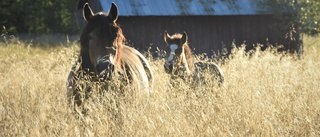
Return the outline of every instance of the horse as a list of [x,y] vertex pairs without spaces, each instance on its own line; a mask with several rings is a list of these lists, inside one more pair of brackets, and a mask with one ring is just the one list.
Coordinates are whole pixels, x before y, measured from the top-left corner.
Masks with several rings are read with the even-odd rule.
[[122,30],[117,23],[118,15],[118,8],[116,4],[112,2],[109,13],[99,12],[94,14],[88,3],[85,3],[83,7],[83,16],[86,22],[84,27],[80,36],[80,52],[77,59],[73,65],[67,79],[67,97],[69,102],[74,101],[74,105],[80,106],[89,96],[88,94],[93,91],[95,83],[103,83],[107,86],[103,90],[108,92],[112,92],[112,88],[107,88],[108,84],[112,85],[112,82],[117,81],[125,85],[129,85],[135,91],[141,91],[150,94],[153,86],[153,73],[148,61],[141,53],[132,47],[124,44],[125,40]]
[[184,79],[189,77],[190,78],[196,83],[202,79],[203,81],[204,75],[201,73],[205,71],[210,71],[211,74],[213,74],[218,82],[219,87],[220,86],[224,84],[224,76],[221,69],[220,68],[217,64],[210,62],[194,62],[193,54],[192,53],[190,48],[188,44],[188,36],[186,32],[185,31],[182,35],[181,33],[176,33],[170,36],[167,31],[165,31],[164,36],[164,40],[166,44],[165,53],[166,51],[166,60],[164,64],[164,68],[166,73],[171,74],[171,78],[182,78]]

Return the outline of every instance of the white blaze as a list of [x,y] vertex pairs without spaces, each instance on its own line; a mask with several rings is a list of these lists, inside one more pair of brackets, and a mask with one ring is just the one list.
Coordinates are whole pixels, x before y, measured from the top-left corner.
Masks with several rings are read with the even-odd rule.
[[175,53],[174,51],[178,48],[178,45],[174,44],[171,44],[173,45],[170,45],[170,52],[169,56],[167,60],[168,63],[169,61],[170,63],[171,59],[172,61]]

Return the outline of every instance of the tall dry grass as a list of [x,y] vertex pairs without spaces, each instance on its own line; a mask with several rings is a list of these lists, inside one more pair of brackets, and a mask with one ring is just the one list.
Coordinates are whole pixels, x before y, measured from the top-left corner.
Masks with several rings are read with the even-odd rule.
[[79,51],[76,42],[69,47],[63,45],[52,48],[37,48],[24,43],[13,42],[0,45],[0,130],[0,136],[106,136],[110,135],[123,136],[320,136],[320,91],[319,87],[320,75],[320,45],[319,38],[313,38],[307,37],[305,41],[304,56],[299,60],[290,55],[274,54],[271,50],[266,52],[256,51],[250,57],[241,49],[233,50],[232,56],[222,64],[218,62],[225,76],[226,83],[225,88],[220,88],[209,82],[192,88],[182,81],[176,81],[179,86],[172,87],[169,80],[169,76],[164,73],[162,59],[149,59],[155,75],[154,91],[151,96],[129,92],[120,96],[110,93],[102,97],[93,97],[88,102],[88,113],[84,115],[75,113],[66,100],[66,77]]

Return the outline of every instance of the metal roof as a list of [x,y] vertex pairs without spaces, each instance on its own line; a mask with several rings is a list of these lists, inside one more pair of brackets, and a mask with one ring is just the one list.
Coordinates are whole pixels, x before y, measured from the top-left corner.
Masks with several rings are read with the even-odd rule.
[[186,16],[201,15],[203,16],[208,15],[252,15],[261,14],[257,6],[255,5],[254,0],[100,0],[102,6],[104,11],[108,12],[112,2],[115,2],[119,9],[119,16],[173,16],[188,15]]

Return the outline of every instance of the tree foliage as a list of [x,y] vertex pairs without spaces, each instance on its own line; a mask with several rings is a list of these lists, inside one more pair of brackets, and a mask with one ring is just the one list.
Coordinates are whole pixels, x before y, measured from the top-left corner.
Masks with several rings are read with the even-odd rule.
[[75,33],[77,29],[73,14],[75,9],[76,1],[63,0],[57,1],[59,0],[1,0],[0,6],[4,8],[0,8],[0,25],[6,27],[9,33]]
[[[257,5],[258,6],[265,11],[275,13],[276,17],[283,21],[284,21],[288,23],[284,25],[290,26],[295,23],[296,24],[301,27],[300,30],[305,33],[310,34],[318,34],[320,31],[320,1],[318,0],[255,0]],[[292,13],[296,14],[293,16],[289,16],[287,15],[291,13]]]

